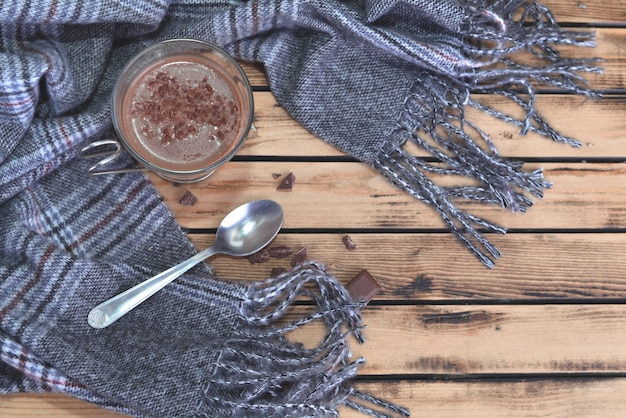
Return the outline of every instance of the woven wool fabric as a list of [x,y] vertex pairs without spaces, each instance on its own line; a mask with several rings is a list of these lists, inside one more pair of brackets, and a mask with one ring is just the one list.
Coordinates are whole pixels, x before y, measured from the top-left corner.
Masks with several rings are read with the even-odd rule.
[[[519,127],[522,132],[533,131],[557,141],[581,145],[556,133],[534,109],[536,86],[556,87],[565,91],[590,94],[577,72],[595,70],[584,60],[563,58],[554,45],[593,45],[589,34],[560,31],[548,9],[533,1],[382,0],[364,1],[259,0],[238,3],[210,2],[131,2],[126,5],[102,1],[86,6],[77,1],[51,2],[51,7],[5,6],[2,14],[5,49],[6,99],[12,108],[0,127],[9,137],[0,150],[0,157],[10,153],[30,125],[33,136],[46,127],[29,124],[42,77],[50,95],[48,112],[56,115],[79,112],[77,102],[86,107],[77,120],[68,120],[66,145],[33,162],[30,176],[39,177],[70,157],[63,154],[86,137],[96,137],[106,128],[107,110],[93,106],[109,92],[106,88],[132,53],[155,40],[177,37],[197,38],[221,45],[238,58],[265,63],[272,90],[280,103],[300,122],[319,137],[378,169],[395,185],[435,208],[455,235],[489,267],[499,255],[478,230],[505,232],[502,228],[455,208],[454,199],[466,199],[495,203],[522,212],[532,203],[527,194],[541,196],[546,184],[540,172],[523,172],[521,164],[499,157],[487,134],[464,117],[464,108],[476,108]],[[521,121],[475,101],[472,93],[500,94],[519,106],[527,114]],[[25,166],[4,165],[2,183],[6,197],[22,189]],[[471,178],[477,184],[470,187],[442,187],[430,179],[434,173]],[[435,160],[411,158],[402,148],[406,141],[414,142]],[[523,52],[533,56],[531,67],[515,60]],[[23,144],[18,151],[29,152]]]
[[[59,390],[101,406],[136,416],[182,417],[187,416],[333,416],[338,405],[347,405],[368,413],[367,403],[403,414],[403,410],[353,390],[349,383],[362,360],[351,361],[346,339],[350,334],[361,340],[360,303],[353,303],[344,288],[318,264],[304,264],[281,276],[258,283],[232,283],[213,279],[206,266],[201,266],[169,286],[105,330],[90,329],[85,320],[90,309],[98,303],[194,254],[193,248],[145,178],[140,174],[93,178],[85,177],[86,162],[74,159],[52,175],[48,175],[2,205],[0,287],[0,358],[2,362],[1,392]],[[317,347],[307,348],[284,340],[285,332],[314,321],[326,324],[327,336]],[[312,297],[318,309],[292,324],[272,326],[301,294]]]
[[[576,71],[589,71],[588,61],[561,58],[554,44],[592,45],[587,35],[560,31],[546,8],[532,1],[377,0],[365,1],[259,0],[225,2],[204,0],[167,2],[163,1],[54,0],[32,3],[26,0],[0,4],[0,341],[0,392],[59,390],[110,409],[137,416],[333,416],[341,404],[377,415],[368,406],[404,415],[406,411],[352,390],[350,383],[361,361],[351,361],[345,339],[352,334],[361,340],[359,305],[352,302],[341,285],[318,264],[300,266],[283,276],[260,283],[233,283],[213,278],[205,265],[196,268],[109,328],[97,331],[86,326],[87,313],[95,304],[192,255],[195,251],[142,174],[89,178],[85,161],[75,158],[82,145],[112,135],[109,104],[112,86],[125,61],[147,45],[162,39],[186,37],[213,42],[240,59],[264,63],[276,100],[311,132],[382,172],[392,183],[435,208],[454,234],[489,267],[499,253],[478,230],[504,232],[501,228],[456,208],[455,199],[473,199],[524,211],[531,203],[527,193],[539,196],[547,185],[539,172],[525,173],[520,164],[499,157],[487,135],[464,116],[464,108],[476,108],[519,127],[575,146],[577,142],[557,135],[534,109],[534,90],[541,85],[589,95]],[[318,347],[305,349],[282,338],[287,330],[321,320],[329,335]],[[519,121],[473,100],[476,92],[500,94],[520,106],[527,116]],[[315,312],[280,329],[273,325],[300,293],[314,298]],[[432,178],[441,174],[475,179],[477,186],[441,187]],[[403,147],[409,141],[424,149],[431,158],[413,158]],[[516,62],[515,56],[525,51],[535,55],[532,68]]]

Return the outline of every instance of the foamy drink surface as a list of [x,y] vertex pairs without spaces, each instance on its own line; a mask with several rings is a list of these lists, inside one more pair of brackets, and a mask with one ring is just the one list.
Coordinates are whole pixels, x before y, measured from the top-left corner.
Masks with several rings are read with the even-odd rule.
[[241,101],[231,80],[209,59],[197,54],[178,54],[169,56],[147,68],[135,78],[125,93],[121,104],[119,126],[122,134],[130,146],[146,161],[163,169],[187,171],[202,169],[225,157],[236,144],[242,130]]

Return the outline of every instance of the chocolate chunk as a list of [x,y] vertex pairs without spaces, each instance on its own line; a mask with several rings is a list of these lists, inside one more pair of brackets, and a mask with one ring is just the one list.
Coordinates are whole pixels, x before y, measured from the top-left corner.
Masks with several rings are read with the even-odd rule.
[[285,246],[273,246],[268,249],[268,251],[270,256],[276,258],[286,258],[292,255],[293,254],[293,250],[289,247]]
[[282,267],[273,267],[271,270],[271,274],[270,272],[271,277],[276,277],[288,271],[288,270]]
[[248,256],[248,260],[253,264],[259,263],[263,263],[267,262],[271,259],[270,258],[269,254],[265,251],[259,251],[255,253]]
[[357,249],[359,247],[354,243],[349,235],[344,235],[346,236],[343,236],[342,240],[348,250],[352,251]]
[[180,200],[180,204],[184,206],[193,206],[198,200],[197,198],[191,191],[187,190]]
[[283,175],[280,173],[272,173],[272,177],[275,179],[277,179],[281,177]]
[[354,301],[363,301],[368,302],[378,294],[381,288],[367,270],[361,270],[350,282],[346,287],[348,292]]
[[281,190],[290,191],[292,190],[295,182],[295,175],[291,172],[285,176],[282,180],[277,187],[277,190]]
[[294,255],[292,259],[292,266],[295,266],[305,261],[307,257],[307,247],[305,246],[297,252]]

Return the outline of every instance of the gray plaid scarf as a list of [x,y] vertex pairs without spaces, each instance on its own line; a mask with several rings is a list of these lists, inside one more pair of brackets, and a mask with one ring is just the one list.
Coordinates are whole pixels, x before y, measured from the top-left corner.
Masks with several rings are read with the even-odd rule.
[[[84,161],[74,158],[85,143],[112,135],[109,104],[112,84],[129,57],[153,41],[185,36],[216,43],[240,59],[264,63],[272,90],[281,105],[311,132],[380,171],[395,185],[435,208],[455,235],[489,267],[499,253],[480,232],[504,230],[455,207],[454,200],[469,199],[524,210],[532,203],[526,194],[539,196],[547,185],[539,172],[523,172],[521,164],[499,157],[487,135],[463,115],[466,108],[476,108],[519,127],[576,146],[576,142],[556,134],[534,109],[534,90],[541,85],[589,95],[576,71],[590,70],[587,61],[561,58],[554,44],[591,44],[588,35],[560,31],[547,9],[533,1],[379,0],[360,1],[314,0],[250,0],[246,2],[137,0],[129,2],[58,0],[45,7],[25,0],[0,4],[0,386],[1,392],[58,390],[111,409],[137,416],[333,416],[342,404],[379,416],[370,407],[401,414],[405,411],[353,390],[350,382],[361,362],[351,360],[345,341],[350,334],[360,339],[360,303],[354,303],[341,285],[318,264],[301,265],[279,277],[259,283],[235,283],[214,279],[206,266],[194,269],[108,329],[94,330],[86,325],[87,312],[97,303],[192,255],[195,251],[142,174],[89,178]],[[328,334],[317,347],[307,348],[286,341],[285,332],[313,321],[322,321]],[[474,93],[494,93],[508,98],[526,113],[520,120],[474,101]],[[275,324],[299,294],[311,297],[315,308],[310,315],[279,326]],[[440,175],[470,177],[475,185],[443,188],[432,179]],[[405,142],[415,143],[431,157],[418,159],[404,150]],[[532,67],[515,61],[516,53],[532,53]]]

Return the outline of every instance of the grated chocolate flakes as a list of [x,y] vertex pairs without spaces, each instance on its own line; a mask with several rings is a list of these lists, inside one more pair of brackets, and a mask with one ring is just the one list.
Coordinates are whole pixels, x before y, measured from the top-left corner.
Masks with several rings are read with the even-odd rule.
[[270,255],[265,251],[262,250],[250,255],[247,257],[249,261],[251,264],[264,263],[268,262],[270,259]]
[[273,246],[268,249],[269,254],[271,257],[278,258],[286,258],[292,255],[293,251],[290,247],[282,245],[280,246]]

